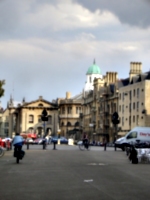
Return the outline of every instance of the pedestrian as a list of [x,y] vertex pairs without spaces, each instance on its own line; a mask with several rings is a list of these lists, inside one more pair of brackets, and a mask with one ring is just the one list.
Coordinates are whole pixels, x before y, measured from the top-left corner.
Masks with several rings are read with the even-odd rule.
[[132,163],[133,164],[138,164],[138,160],[137,155],[138,154],[137,151],[133,145],[131,148],[131,150],[130,154],[129,159]]
[[104,151],[106,151],[107,143],[107,138],[105,137],[103,141],[104,145]]

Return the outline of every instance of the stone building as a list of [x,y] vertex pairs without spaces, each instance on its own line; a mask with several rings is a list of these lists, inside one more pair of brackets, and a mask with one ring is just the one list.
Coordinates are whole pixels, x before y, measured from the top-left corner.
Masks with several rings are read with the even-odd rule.
[[[6,116],[7,120],[6,120],[2,123],[7,123],[8,131],[7,136],[11,137],[16,133],[14,132],[25,133],[36,133],[38,137],[42,137],[45,133],[51,135],[56,135],[59,128],[58,117],[58,107],[57,103],[54,103],[44,100],[41,95],[37,100],[29,102],[26,102],[24,98],[21,103],[18,103],[17,106],[11,97],[8,103],[7,109],[4,111],[3,116],[7,115]],[[42,112],[44,108],[47,110],[48,117],[48,121],[44,123],[41,119]]]
[[79,121],[80,113],[82,113],[82,104],[83,100],[82,98],[82,94],[77,95],[73,97],[71,97],[71,93],[70,92],[66,92],[66,98],[61,99],[63,98],[58,99],[59,109],[59,124],[60,130],[58,134],[59,134],[62,136],[71,137],[69,136],[73,137],[78,135],[80,131],[80,123]]
[[[0,113],[0,130],[1,135],[10,136],[15,132],[33,132],[40,136],[42,136],[45,132],[51,135],[59,135],[69,137],[73,137],[78,140],[82,137],[82,133],[85,132],[89,135],[90,140],[102,141],[105,136],[109,142],[113,142],[116,136],[119,137],[123,136],[135,126],[150,126],[150,71],[142,73],[142,63],[136,62],[130,62],[130,69],[128,78],[119,80],[117,72],[108,72],[102,76],[100,68],[94,63],[88,69],[86,75],[86,82],[83,91],[79,94],[73,97],[72,97],[70,92],[67,92],[65,98],[59,98],[54,102],[45,101],[41,96],[36,101],[27,102],[23,99],[22,103],[15,103],[11,97],[7,107],[7,109],[2,113]],[[46,108],[48,115],[48,122],[44,124],[41,120],[41,114],[44,108]],[[112,123],[112,116],[114,112],[118,112],[120,122],[117,126]]]
[[130,64],[130,68],[129,77],[125,79],[118,82],[119,88],[119,109],[120,123],[119,125],[120,129],[119,133],[120,135],[124,135],[135,126],[150,126],[150,75],[150,71],[143,73],[142,72],[142,63],[138,62],[131,62]]

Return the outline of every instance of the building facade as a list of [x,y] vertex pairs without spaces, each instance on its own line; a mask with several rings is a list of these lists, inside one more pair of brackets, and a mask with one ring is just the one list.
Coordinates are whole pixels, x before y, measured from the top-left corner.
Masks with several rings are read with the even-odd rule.
[[[59,128],[58,115],[58,107],[57,103],[52,103],[43,99],[41,95],[37,100],[29,102],[25,102],[25,100],[24,100],[16,106],[13,100],[14,99],[10,99],[7,108],[4,112],[4,117],[5,115],[7,120],[3,121],[4,124],[8,123],[8,131],[7,136],[12,137],[14,136],[16,132],[23,133],[36,133],[37,137],[41,137],[45,134],[52,135],[56,135]],[[48,121],[44,122],[41,120],[41,116],[44,108],[45,109],[47,110],[48,117]]]
[[[25,100],[18,104],[16,106],[11,98],[6,109],[3,113],[0,114],[0,125],[1,135],[10,136],[16,132],[35,132],[40,138],[45,132],[50,135],[59,135],[67,137],[72,137],[77,140],[81,138],[83,132],[87,133],[90,140],[93,140],[102,142],[104,137],[107,138],[107,142],[112,142],[116,139],[114,138],[123,136],[130,130],[136,126],[150,126],[150,97],[149,93],[150,89],[150,71],[142,73],[142,63],[136,62],[131,62],[130,65],[129,76],[125,79],[119,79],[117,72],[108,72],[102,76],[100,68],[94,63],[88,69],[86,75],[86,82],[83,91],[79,94],[71,98],[71,93],[67,92],[65,98],[59,98],[53,102],[46,101],[40,96],[37,100],[30,102],[25,102]],[[48,121],[44,124],[41,120],[41,114],[44,108],[48,111]],[[115,125],[112,122],[112,116],[114,112],[118,112],[120,124]]]

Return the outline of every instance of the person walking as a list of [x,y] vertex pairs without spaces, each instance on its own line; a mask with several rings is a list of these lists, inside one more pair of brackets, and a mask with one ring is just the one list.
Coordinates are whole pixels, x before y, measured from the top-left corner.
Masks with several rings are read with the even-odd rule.
[[106,151],[107,143],[107,138],[105,137],[103,141],[104,145],[104,151]]

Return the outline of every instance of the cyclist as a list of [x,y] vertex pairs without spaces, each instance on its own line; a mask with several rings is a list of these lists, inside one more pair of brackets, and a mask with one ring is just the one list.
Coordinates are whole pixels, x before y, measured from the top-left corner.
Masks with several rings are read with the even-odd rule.
[[89,142],[87,134],[84,133],[83,136],[82,140],[85,147],[86,148],[88,149],[89,143],[88,145]]
[[18,151],[19,155],[20,155],[24,141],[22,135],[21,137],[19,133],[16,133],[16,135],[13,139],[14,152],[14,156],[16,156],[16,152]]

